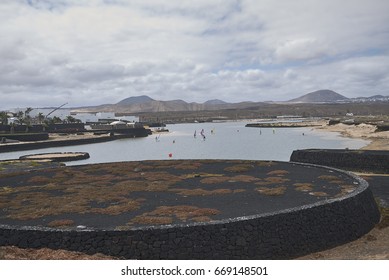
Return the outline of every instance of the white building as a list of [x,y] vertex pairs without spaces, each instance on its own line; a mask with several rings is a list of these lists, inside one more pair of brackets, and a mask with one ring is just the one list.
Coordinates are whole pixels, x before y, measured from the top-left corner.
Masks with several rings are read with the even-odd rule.
[[[33,118],[37,117],[41,112],[45,117],[47,116],[51,118],[55,117],[59,117],[61,120],[65,120],[68,115],[80,120],[84,123],[89,122],[97,122],[101,119],[105,119],[114,121],[117,120],[123,120],[129,122],[139,122],[139,117],[135,116],[115,116],[115,113],[111,112],[86,113],[72,113],[70,109],[62,108],[55,110],[55,108],[34,108],[29,115]],[[25,112],[27,108],[15,108],[9,111],[16,113],[20,111]]]
[[96,113],[80,113],[72,114],[73,118],[80,119],[83,123],[90,122],[97,122],[100,120],[110,120],[114,121],[117,120],[121,120],[129,122],[139,122],[139,117],[135,116],[116,116],[115,113],[111,112],[100,112]]

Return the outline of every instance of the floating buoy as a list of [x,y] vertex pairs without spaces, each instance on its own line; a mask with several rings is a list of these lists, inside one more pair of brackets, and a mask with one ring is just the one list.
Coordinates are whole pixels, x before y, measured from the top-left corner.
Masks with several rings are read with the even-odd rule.
[[168,157],[169,155],[169,158],[172,158],[172,153],[169,153]]

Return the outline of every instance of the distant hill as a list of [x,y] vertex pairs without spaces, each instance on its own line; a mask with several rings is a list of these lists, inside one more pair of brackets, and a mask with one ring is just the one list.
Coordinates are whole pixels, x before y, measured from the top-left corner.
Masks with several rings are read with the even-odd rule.
[[302,96],[288,101],[288,103],[329,103],[344,102],[349,100],[348,98],[342,95],[331,90],[326,89],[324,90],[320,90],[309,93]]
[[195,111],[234,109],[243,109],[255,105],[264,104],[261,102],[250,102],[228,103],[218,99],[209,100],[203,103],[199,103],[193,102],[189,103],[183,100],[178,100],[162,101],[153,99],[145,95],[140,96],[135,96],[126,98],[115,104],[107,104],[96,106],[73,108],[73,112],[123,112],[130,113],[153,112],[171,112],[188,111],[186,112]]
[[153,101],[155,100],[149,97],[150,96],[143,95],[141,96],[135,96],[124,99],[117,103],[117,105],[125,105],[140,104]]
[[[146,95],[129,97],[122,100],[115,104],[107,104],[96,106],[73,108],[72,112],[116,112],[136,114],[136,113],[153,112],[183,112],[206,111],[237,109],[258,110],[264,106],[277,106],[277,104],[284,104],[305,103],[309,104],[320,103],[325,103],[329,104],[334,103],[362,103],[368,102],[378,103],[389,102],[389,97],[376,95],[377,96],[358,98],[347,98],[340,94],[330,90],[319,90],[285,102],[253,102],[249,101],[236,103],[230,103],[217,99],[209,100],[203,103],[199,103],[193,102],[189,103],[183,100],[179,100],[161,101],[153,99]],[[280,114],[284,114],[286,112],[280,112]]]
[[227,102],[217,99],[211,99],[213,100],[209,100],[204,103],[204,104],[209,105],[216,105],[227,104]]

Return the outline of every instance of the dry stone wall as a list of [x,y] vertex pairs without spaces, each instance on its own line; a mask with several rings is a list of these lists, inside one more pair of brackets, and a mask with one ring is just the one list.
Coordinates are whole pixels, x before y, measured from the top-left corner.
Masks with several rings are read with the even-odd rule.
[[304,150],[294,150],[289,161],[295,162],[315,164],[340,168],[348,170],[363,171],[370,171],[378,173],[389,173],[389,151],[370,151],[366,150],[328,149],[327,150],[321,149],[308,149]]
[[13,227],[4,225],[0,226],[0,246],[12,245],[24,248],[39,248],[46,247],[54,249],[64,249],[84,252],[89,254],[100,253],[128,259],[288,259],[339,245],[356,239],[370,231],[379,220],[380,216],[376,203],[366,181],[354,176],[360,184],[356,191],[342,197],[282,211],[260,215],[234,218],[210,223],[200,223],[175,226],[162,226],[135,228],[130,230],[115,230],[111,229],[101,230],[86,229],[72,230],[57,230],[48,228],[32,227]]

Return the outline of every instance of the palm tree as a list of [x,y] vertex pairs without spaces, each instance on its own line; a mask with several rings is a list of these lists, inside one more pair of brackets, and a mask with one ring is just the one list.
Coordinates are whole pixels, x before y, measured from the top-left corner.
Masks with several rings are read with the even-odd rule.
[[62,123],[63,122],[59,117],[55,116],[52,118],[52,123]]
[[69,115],[69,116],[66,117],[66,122],[69,123],[74,123],[78,121],[74,118],[74,117]]
[[34,109],[30,107],[29,107],[27,108],[26,109],[24,113],[24,122],[26,126],[26,132],[28,132],[29,128],[31,125],[31,119],[30,112]]
[[40,113],[37,115],[37,117],[39,124],[42,124],[43,120],[44,122],[45,116],[42,112],[38,112]]
[[4,111],[1,111],[0,114],[0,118],[1,124],[6,125],[8,124],[8,113]]
[[15,115],[15,116],[18,120],[20,124],[24,123],[24,112],[22,111],[18,111]]
[[29,116],[29,113],[34,109],[30,107],[27,107],[24,113],[26,115],[24,116]]

